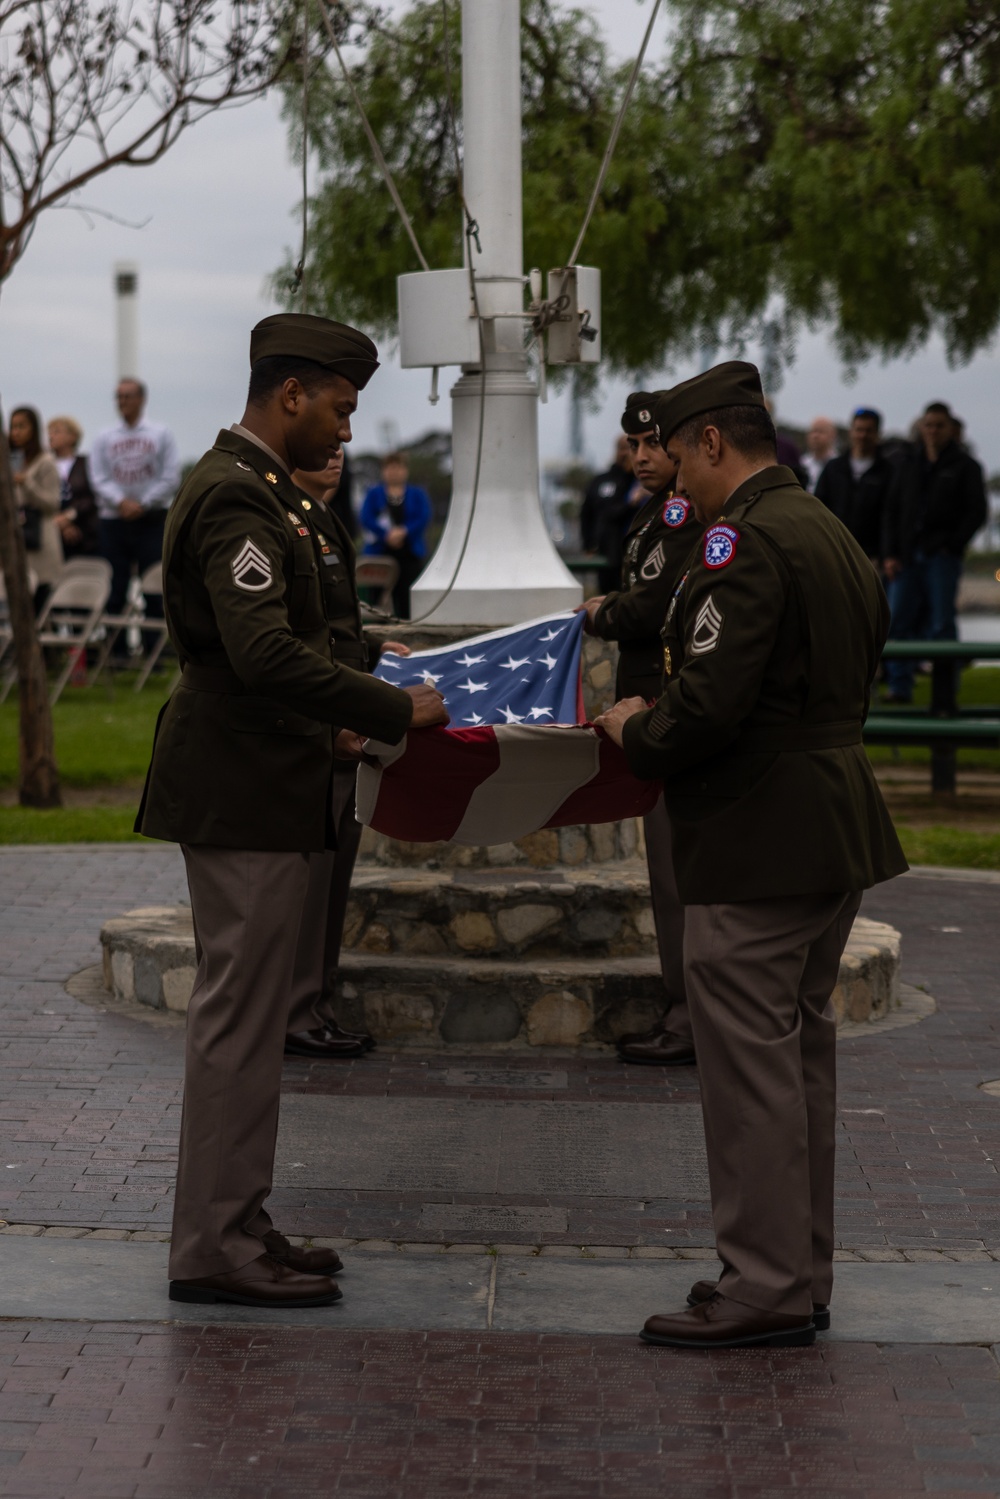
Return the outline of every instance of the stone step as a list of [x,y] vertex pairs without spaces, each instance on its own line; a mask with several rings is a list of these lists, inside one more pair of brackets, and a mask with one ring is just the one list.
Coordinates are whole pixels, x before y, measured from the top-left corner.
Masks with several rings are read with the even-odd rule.
[[646,864],[635,860],[601,871],[590,868],[538,872],[528,879],[520,869],[414,871],[389,875],[385,870],[356,868],[345,925],[344,946],[365,954],[469,958],[592,959],[647,955],[657,951]]
[[[607,1044],[626,1031],[643,1029],[658,1018],[662,1005],[662,984],[655,956],[537,959],[344,952],[340,977],[347,996],[359,998],[374,1035],[395,1045],[443,1048],[451,1045],[570,1046]],[[179,1011],[186,1010],[196,972],[190,909],[186,907],[143,907],[106,923],[101,933],[106,987],[121,1000]],[[838,1020],[862,1022],[886,1016],[899,1002],[900,937],[892,927],[858,918],[843,958],[833,1001]]]

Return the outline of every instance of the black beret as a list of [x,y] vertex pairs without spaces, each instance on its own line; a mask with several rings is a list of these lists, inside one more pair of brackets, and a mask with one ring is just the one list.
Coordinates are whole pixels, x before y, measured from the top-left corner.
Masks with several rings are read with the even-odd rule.
[[635,435],[652,429],[654,425],[653,410],[658,392],[635,391],[627,397],[625,409],[621,419],[621,425],[623,432],[629,435]]
[[363,389],[379,366],[376,346],[365,334],[347,325],[321,317],[307,314],[283,313],[267,317],[255,326],[250,337],[250,367],[261,359],[274,356],[296,357],[313,361],[348,380],[359,390]]
[[676,430],[691,418],[707,411],[728,407],[750,405],[764,407],[765,403],[759,372],[755,365],[742,361],[728,361],[658,394],[654,409],[654,417],[660,442],[664,444]]

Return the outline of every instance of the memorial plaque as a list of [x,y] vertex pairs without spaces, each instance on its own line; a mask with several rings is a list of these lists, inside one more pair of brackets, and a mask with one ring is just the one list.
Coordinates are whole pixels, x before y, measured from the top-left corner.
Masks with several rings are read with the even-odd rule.
[[424,1204],[421,1210],[420,1229],[445,1238],[451,1233],[474,1233],[487,1242],[501,1241],[508,1235],[526,1233],[540,1237],[547,1234],[565,1234],[568,1228],[567,1211],[563,1208],[441,1204]]
[[474,1068],[447,1068],[444,1074],[444,1080],[447,1086],[539,1090],[545,1091],[568,1088],[568,1076],[565,1070],[534,1070]]
[[572,1196],[656,1198],[709,1201],[701,1108],[694,1104],[609,1103],[327,1096],[287,1094],[283,1097],[275,1169],[275,1185],[360,1191],[450,1192],[497,1196],[516,1203],[519,1198]]

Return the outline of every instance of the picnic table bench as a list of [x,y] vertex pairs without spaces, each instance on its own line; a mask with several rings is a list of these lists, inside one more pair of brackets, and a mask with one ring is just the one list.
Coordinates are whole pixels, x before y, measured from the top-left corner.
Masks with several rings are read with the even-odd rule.
[[1000,660],[1000,642],[948,641],[887,641],[882,658],[932,661],[930,708],[926,710],[908,705],[871,711],[864,727],[865,744],[917,744],[931,747],[931,789],[935,792],[954,792],[956,784],[957,749],[974,747],[1000,749],[1000,705],[989,704],[963,708],[957,703],[958,667],[974,660]]

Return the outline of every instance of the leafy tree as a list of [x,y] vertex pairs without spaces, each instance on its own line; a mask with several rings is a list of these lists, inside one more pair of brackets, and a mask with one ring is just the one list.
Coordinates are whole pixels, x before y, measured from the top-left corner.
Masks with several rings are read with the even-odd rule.
[[[255,98],[273,83],[288,59],[287,28],[278,11],[258,0],[121,0],[0,0],[0,287],[24,254],[40,215],[51,208],[73,206],[79,191],[115,166],[143,166],[158,160],[187,128],[212,111]],[[0,418],[0,565],[6,585],[18,681],[20,714],[20,801],[34,807],[61,804],[44,660],[35,632],[22,530],[19,524],[3,424]]]
[[[993,0],[670,0],[675,20],[668,59],[641,77],[581,258],[604,271],[603,343],[609,366],[640,375],[705,345],[733,347],[763,335],[777,361],[790,359],[801,326],[831,325],[845,361],[910,352],[938,331],[954,361],[963,361],[990,342],[1000,322],[1000,11]],[[566,261],[625,85],[591,17],[556,0],[523,0],[525,264],[548,268]],[[355,79],[431,266],[460,263],[460,221],[449,136],[440,0],[418,0],[394,22],[370,16]],[[416,268],[412,250],[382,185],[343,82],[326,73],[313,92],[311,136],[322,177],[315,195],[310,281],[316,303],[387,333],[395,326],[395,275]],[[458,5],[451,3],[452,81],[460,89]],[[298,91],[292,86],[286,103],[293,135],[297,131]]]

